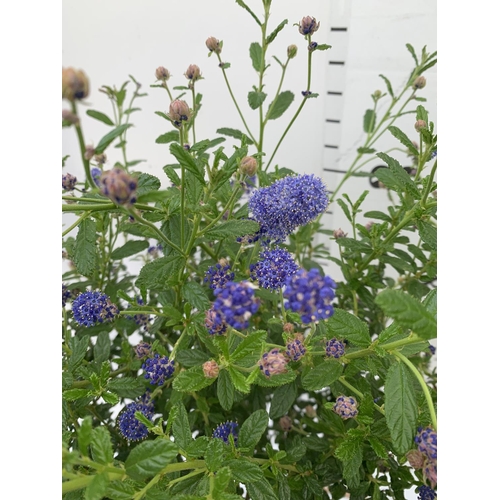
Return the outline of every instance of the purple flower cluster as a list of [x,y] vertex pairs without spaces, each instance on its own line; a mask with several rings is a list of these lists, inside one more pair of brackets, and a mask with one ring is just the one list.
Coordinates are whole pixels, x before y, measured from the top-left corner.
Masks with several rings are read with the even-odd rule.
[[168,356],[161,356],[156,352],[153,358],[149,358],[142,364],[142,368],[144,371],[144,376],[151,384],[158,385],[163,385],[163,384],[167,378],[171,377],[175,369],[174,362],[169,360]]
[[137,358],[141,359],[146,357],[150,355],[151,345],[145,342],[141,342],[135,346],[134,349]]
[[211,335],[222,335],[226,333],[228,325],[225,321],[220,312],[214,309],[214,305],[211,308],[205,312],[205,325]]
[[114,202],[119,205],[130,205],[136,202],[136,190],[138,186],[137,180],[120,168],[112,168],[114,169],[102,172],[99,186],[103,195],[107,196]]
[[285,177],[266,187],[255,190],[250,198],[248,206],[254,217],[271,240],[282,241],[299,226],[309,223],[327,208],[329,201],[326,187],[321,179],[311,174]]
[[209,267],[205,274],[204,281],[209,283],[210,288],[214,289],[220,289],[224,288],[226,284],[234,279],[234,272],[229,272],[230,268],[229,264],[222,266],[219,262],[214,266]]
[[260,287],[273,290],[280,290],[285,284],[286,279],[292,276],[298,271],[299,267],[295,262],[292,255],[286,250],[278,248],[273,250],[266,250],[260,253],[260,259],[257,263],[250,266],[251,275],[252,279],[258,281]]
[[287,346],[285,353],[288,358],[293,361],[297,361],[303,357],[306,353],[306,349],[303,343],[300,339],[295,339],[295,340],[288,342],[286,348]]
[[62,177],[62,188],[65,190],[69,191],[74,189],[76,185],[77,181],[77,178],[71,174],[67,173],[69,174],[63,174]]
[[431,488],[429,486],[423,485],[418,488],[418,500],[435,500],[436,496],[436,492]]
[[230,281],[222,288],[215,289],[216,299],[212,307],[212,315],[211,319],[218,325],[225,323],[238,330],[248,328],[251,316],[256,313],[259,307],[260,303],[259,299],[254,296],[254,290],[247,281],[235,282]]
[[334,338],[333,338],[326,342],[326,355],[329,357],[339,358],[344,355],[345,351],[345,344],[341,341],[338,340]]
[[238,425],[236,422],[229,421],[219,424],[213,432],[212,437],[222,439],[224,443],[229,444],[229,435],[233,435],[235,445],[237,444],[238,436],[237,437],[238,429]]
[[148,428],[135,417],[135,412],[138,411],[142,413],[148,420],[152,421],[154,413],[154,407],[152,402],[150,401],[149,394],[145,394],[138,402],[127,404],[118,417],[118,424],[121,434],[129,441],[137,441],[146,438],[148,434]]
[[259,362],[259,367],[264,376],[268,378],[274,375],[283,373],[287,371],[287,363],[288,361],[284,354],[280,352],[279,348],[275,348],[267,352],[265,352],[262,356]]
[[112,303],[107,295],[98,291],[88,291],[80,294],[73,302],[72,309],[75,320],[80,324],[88,327],[93,326],[98,323],[102,323],[106,320],[112,320],[119,312],[117,307]]
[[332,410],[339,415],[343,420],[355,417],[358,413],[357,408],[358,404],[355,398],[341,395],[343,396],[337,397],[336,402]]
[[332,302],[335,296],[334,289],[336,286],[335,282],[328,276],[322,277],[318,269],[314,268],[307,272],[303,269],[287,279],[285,283],[284,297],[289,300],[285,304],[285,308],[300,313],[302,322],[306,324],[329,318],[334,313]]
[[418,449],[421,452],[430,460],[437,460],[437,433],[430,427],[423,428],[419,426],[418,432],[415,438],[415,442],[417,443]]
[[102,174],[101,168],[95,167],[91,169],[91,174],[92,178],[97,186],[99,187],[100,183],[100,178]]
[[64,307],[69,299],[71,298],[71,293],[67,286],[63,283],[62,284],[62,307]]

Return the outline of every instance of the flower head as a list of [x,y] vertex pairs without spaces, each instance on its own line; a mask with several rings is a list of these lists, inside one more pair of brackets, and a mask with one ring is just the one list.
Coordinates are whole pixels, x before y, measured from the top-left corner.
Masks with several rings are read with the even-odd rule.
[[433,488],[437,485],[437,468],[436,461],[434,460],[427,460],[424,466],[423,471],[424,477],[429,480],[430,483]]
[[423,485],[418,488],[418,500],[435,500],[436,496],[436,495],[435,491],[428,486],[424,485]]
[[91,175],[96,185],[99,186],[100,182],[100,178],[102,174],[101,168],[95,167],[91,169]]
[[201,79],[201,73],[200,69],[197,65],[191,64],[188,68],[184,74],[186,78],[194,82],[200,79]]
[[78,124],[80,120],[79,120],[78,116],[70,111],[70,110],[65,109],[63,110],[62,111],[62,120],[68,123],[69,124]]
[[220,289],[224,288],[226,284],[234,279],[234,273],[230,272],[230,265],[223,265],[219,262],[214,266],[209,267],[205,274],[204,281],[209,283],[210,288],[214,289]]
[[341,341],[340,341],[335,338],[333,338],[326,342],[326,356],[330,357],[339,358],[344,355],[345,351],[345,344]]
[[252,279],[258,281],[260,287],[273,290],[280,290],[285,284],[286,279],[292,276],[298,271],[299,267],[295,262],[292,255],[286,250],[278,248],[273,250],[266,250],[260,253],[260,259],[257,263],[250,266],[251,275]]
[[214,52],[220,55],[222,48],[220,41],[214,37],[208,37],[206,41],[206,45],[210,52]]
[[73,302],[72,307],[74,318],[78,323],[87,327],[93,326],[98,323],[113,319],[119,313],[116,305],[112,304],[108,296],[100,291],[89,291],[79,294]]
[[293,59],[297,54],[298,49],[296,45],[294,44],[287,46],[287,54],[288,58]]
[[415,442],[417,443],[418,449],[420,451],[430,460],[437,460],[437,433],[430,427],[423,428],[419,426],[418,432],[415,438]]
[[141,359],[146,357],[150,355],[151,346],[149,343],[145,342],[141,342],[135,346],[134,349],[137,358]]
[[77,182],[77,178],[71,174],[67,173],[62,175],[62,188],[67,191],[73,190],[75,187]]
[[214,429],[212,437],[222,439],[224,443],[229,444],[229,435],[233,435],[235,445],[237,444],[238,438],[237,434],[238,432],[238,425],[236,422],[229,421],[220,424]]
[[420,451],[413,449],[408,452],[406,456],[411,466],[416,469],[422,469],[424,466],[425,461],[425,457]]
[[302,341],[296,338],[295,340],[288,342],[286,348],[287,346],[285,353],[288,358],[293,361],[297,361],[303,357],[306,353],[306,349]]
[[284,297],[289,300],[285,303],[285,308],[301,314],[301,319],[303,323],[310,323],[325,319],[333,315],[333,309],[332,302],[335,296],[334,289],[336,286],[335,282],[328,276],[322,277],[318,269],[314,268],[309,271],[302,270],[287,279],[285,283]]
[[147,403],[143,402],[134,402],[127,405],[125,407],[118,416],[118,425],[121,433],[128,441],[137,441],[146,438],[148,434],[148,428],[135,417],[135,412],[140,411],[148,420],[152,421],[154,412],[154,408],[152,403]]
[[280,179],[268,187],[260,188],[254,191],[249,201],[249,208],[255,220],[261,224],[262,229],[269,238],[278,242],[282,241],[299,226],[307,224],[313,220],[328,207],[329,201],[326,187],[321,179],[313,175],[305,175],[290,176]]
[[206,362],[202,365],[203,371],[203,372],[206,378],[215,378],[218,376],[219,372],[219,367],[216,361],[212,360]]
[[70,101],[80,100],[87,97],[89,92],[89,82],[87,77],[82,70],[76,70],[70,67],[71,68],[62,68],[62,98],[68,99]]
[[281,417],[279,421],[279,424],[281,428],[284,432],[288,432],[292,430],[293,422],[291,418],[289,416],[285,415],[286,416]]
[[259,367],[264,376],[268,378],[274,375],[286,372],[287,370],[287,360],[284,354],[280,352],[279,348],[274,348],[268,352],[264,353],[259,361]]
[[168,116],[172,121],[175,126],[180,127],[182,121],[188,121],[191,116],[191,111],[188,105],[185,101],[177,99],[177,100],[172,101],[169,107],[169,112]]
[[167,378],[171,377],[174,371],[174,362],[169,360],[168,356],[161,356],[157,353],[155,353],[154,357],[146,359],[145,363],[143,363],[142,368],[144,371],[144,376],[151,384],[158,385],[163,385],[163,384]]
[[211,335],[221,335],[225,334],[227,329],[228,325],[225,321],[220,311],[216,310],[213,305],[210,309],[205,312],[205,325]]
[[423,89],[426,85],[426,78],[423,76],[418,76],[414,81],[412,86],[415,90],[419,89]]
[[250,319],[257,311],[260,305],[259,299],[254,296],[254,290],[247,281],[237,282],[230,281],[222,288],[215,289],[215,293],[217,297],[213,305],[213,309],[220,317],[227,324],[238,330],[248,328]]
[[254,176],[256,173],[258,166],[257,160],[254,157],[250,156],[246,156],[241,160],[240,164],[239,169],[241,173],[246,175],[250,177]]
[[320,23],[316,21],[315,17],[307,16],[300,21],[299,26],[299,31],[302,35],[306,35],[311,34],[315,32],[319,29]]
[[165,67],[161,66],[156,69],[155,74],[157,80],[161,80],[165,82],[169,79],[171,75],[170,75],[169,71]]
[[100,189],[102,194],[110,198],[114,202],[119,205],[123,205],[127,206],[136,202],[136,198],[137,180],[120,168],[113,168],[112,170],[104,171],[101,176],[100,181]]
[[339,415],[343,420],[355,417],[358,413],[357,408],[358,404],[355,398],[341,395],[343,396],[337,397],[336,402],[332,410]]

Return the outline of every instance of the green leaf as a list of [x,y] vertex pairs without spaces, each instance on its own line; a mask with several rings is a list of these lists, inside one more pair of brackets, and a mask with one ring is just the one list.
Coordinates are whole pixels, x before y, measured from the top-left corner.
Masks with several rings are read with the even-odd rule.
[[[222,494],[228,485],[231,478],[231,471],[229,467],[225,466],[221,468],[218,468],[214,477],[214,481],[213,492],[214,498],[218,498],[216,495]],[[241,498],[238,495],[237,498]]]
[[83,418],[79,428],[77,429],[78,445],[81,454],[86,457],[88,456],[88,447],[91,443],[92,431],[92,418],[89,414]]
[[363,128],[364,132],[368,133],[372,133],[375,127],[376,119],[376,114],[373,109],[368,109],[365,113],[363,120]]
[[229,411],[233,405],[234,399],[234,387],[231,380],[230,376],[227,370],[221,370],[218,377],[217,384],[217,395],[220,404],[224,410]]
[[238,219],[234,220],[225,221],[210,229],[203,235],[210,240],[224,240],[230,238],[236,239],[237,237],[255,233],[259,230],[260,226],[257,222],[247,219]]
[[406,271],[412,273],[416,271],[415,265],[410,265],[409,263],[402,259],[388,255],[383,255],[378,259],[382,262],[390,265],[396,269],[396,270],[402,274]]
[[364,347],[368,347],[371,343],[371,338],[369,332],[368,324],[359,319],[359,318],[348,312],[337,308],[332,316],[327,320],[326,325],[330,335],[345,339],[357,346]]
[[379,293],[375,300],[376,304],[380,306],[386,315],[396,320],[399,325],[412,330],[423,339],[434,339],[437,335],[437,322],[434,314],[426,309],[427,308],[410,295],[398,290],[393,290],[389,289]]
[[357,150],[358,153],[363,154],[368,154],[375,153],[377,149],[365,147],[359,147]]
[[114,392],[119,396],[123,398],[127,398],[134,399],[142,395],[145,391],[145,387],[144,383],[142,379],[131,377],[122,377],[116,378],[110,380],[107,385],[108,389]]
[[387,373],[385,384],[385,413],[387,423],[393,443],[394,448],[398,454],[404,454],[413,446],[418,412],[418,408],[413,386],[411,382],[408,370],[403,363],[398,362],[391,365]]
[[74,371],[75,368],[77,368],[85,356],[88,348],[89,342],[89,336],[85,335],[81,337],[72,337],[69,342],[70,344],[71,354],[68,365],[69,371]]
[[241,140],[244,138],[247,145],[251,145],[254,143],[253,142],[250,137],[245,134],[242,132],[236,129],[224,127],[223,128],[217,129],[216,134],[217,133],[235,138]]
[[249,493],[252,500],[278,500],[278,499],[274,491],[268,481],[265,478],[255,483],[247,483],[247,489]]
[[384,459],[388,459],[388,454],[386,448],[376,436],[369,436],[368,439],[371,445],[373,450],[377,455],[380,458]]
[[98,334],[96,342],[94,346],[94,361],[99,365],[104,362],[108,360],[110,354],[111,344],[108,331],[103,331]]
[[248,102],[250,107],[254,110],[259,108],[265,100],[267,96],[267,94],[263,92],[250,91],[248,94]]
[[372,251],[372,247],[360,241],[354,239],[354,238],[343,237],[336,239],[339,246],[343,247],[349,250],[362,252],[367,253]]
[[389,222],[393,221],[392,220],[390,216],[383,212],[374,210],[375,211],[369,211],[364,214],[364,217],[374,219],[378,219],[383,220]]
[[93,429],[91,439],[91,449],[93,460],[101,464],[108,464],[112,463],[113,459],[113,448],[111,442],[111,437],[109,432],[106,427],[101,426]]
[[110,258],[113,260],[120,260],[127,257],[134,255],[148,248],[149,246],[149,242],[145,240],[130,240],[132,241],[127,241],[124,245],[116,249],[111,253]]
[[267,36],[266,41],[266,45],[268,45],[273,42],[279,32],[283,29],[286,24],[288,24],[288,21],[289,20],[285,19]]
[[199,349],[187,349],[178,351],[175,356],[175,360],[185,367],[192,367],[201,365],[210,359],[207,353]]
[[436,227],[428,222],[420,220],[418,219],[416,223],[419,234],[423,241],[429,245],[433,250],[437,250],[437,231]]
[[391,96],[393,98],[395,97],[394,94],[391,83],[390,83],[389,79],[384,76],[385,75],[380,74],[379,76],[383,79],[386,84],[388,92]]
[[85,389],[70,389],[63,392],[63,396],[65,400],[69,401],[73,401],[91,396],[92,392],[91,390]]
[[189,421],[187,411],[181,401],[177,405],[177,414],[172,426],[172,432],[176,443],[179,448],[185,449],[193,440]]
[[427,295],[424,299],[422,303],[427,310],[436,317],[437,311],[437,289],[432,289]]
[[417,56],[413,47],[411,44],[408,43],[407,42],[406,47],[412,56],[417,67],[419,64]]
[[305,389],[309,391],[314,391],[319,390],[330,385],[339,378],[343,370],[343,365],[334,361],[325,361],[316,366],[309,371],[306,376],[302,378],[302,384]]
[[104,401],[112,406],[116,405],[119,401],[119,397],[115,394],[111,392],[103,392],[101,395]]
[[180,164],[182,166],[192,173],[202,185],[206,184],[204,177],[204,169],[202,165],[199,166],[195,160],[190,154],[189,152],[184,149],[184,147],[177,143],[172,143],[170,147],[170,151]]
[[273,375],[268,378],[264,376],[259,369],[258,374],[255,380],[256,384],[263,387],[276,387],[287,384],[292,382],[296,379],[297,375],[296,371],[290,370],[287,372],[279,374]]
[[78,233],[76,237],[73,256],[73,260],[79,273],[90,278],[94,271],[96,263],[96,241],[97,237],[96,226],[96,222],[90,218],[86,218],[80,223]]
[[243,458],[237,459],[239,460],[234,459],[227,462],[227,464],[230,468],[232,472],[233,477],[236,481],[244,483],[253,483],[259,481],[263,479],[263,472],[258,465],[248,461]]
[[246,4],[243,0],[235,0],[237,4],[246,10],[247,10],[257,23],[260,27],[262,25],[261,21],[258,18]]
[[247,418],[241,427],[238,438],[238,443],[239,447],[253,449],[257,444],[266,430],[267,430],[269,420],[269,416],[265,410],[258,410]]
[[166,288],[168,280],[173,275],[177,275],[185,261],[181,256],[173,254],[166,257],[161,257],[143,266],[136,281],[136,287],[141,288],[160,290]]
[[235,388],[239,391],[243,393],[250,393],[250,385],[247,380],[247,379],[242,373],[232,366],[228,366],[228,371],[232,382]]
[[262,48],[258,42],[252,42],[249,50],[252,61],[253,68],[257,71],[261,70],[263,54],[262,52]]
[[388,128],[392,135],[397,139],[405,146],[406,146],[413,155],[418,156],[419,152],[413,143],[404,132],[397,127],[393,126],[389,126]]
[[324,51],[329,49],[333,47],[332,46],[327,44],[318,44],[314,50],[317,50]]
[[159,136],[155,141],[158,144],[166,144],[172,142],[178,142],[179,140],[179,133],[177,130],[173,130]]
[[200,436],[190,443],[185,451],[186,451],[190,458],[197,458],[205,455],[207,451],[208,444],[212,441],[208,436]]
[[145,173],[141,173],[138,178],[137,196],[139,198],[145,194],[155,191],[159,190],[161,186],[161,181],[156,177],[152,175]]
[[104,113],[94,110],[87,110],[86,113],[89,116],[106,124],[112,126],[114,125],[113,121],[106,115]]
[[280,93],[277,97],[271,104],[268,110],[266,117],[267,120],[273,120],[280,117],[288,108],[294,100],[294,94],[290,91],[285,91]]
[[[397,186],[396,189],[398,191],[402,191],[406,190],[410,192],[413,196],[417,197],[419,196],[419,192],[415,185],[414,181],[410,176],[403,168],[398,161],[384,153],[377,153],[377,156],[383,160],[388,165],[389,169],[393,175],[394,180]],[[378,177],[379,172],[382,172],[386,169],[379,169],[374,173]],[[385,183],[383,179],[381,179],[389,188],[390,186]]]
[[101,500],[105,495],[109,482],[107,473],[102,473],[94,476],[91,481],[88,485],[85,491],[84,500]]
[[223,462],[224,458],[224,443],[221,439],[217,438],[213,438],[209,442],[205,456],[205,460],[207,468],[211,471],[217,471],[221,466]]
[[131,500],[136,492],[136,491],[132,485],[124,481],[117,480],[110,483],[109,484],[106,492],[106,496],[113,500]]
[[174,462],[177,456],[177,446],[172,442],[163,438],[157,438],[154,440],[144,441],[131,450],[125,463],[126,472],[129,477],[137,481],[142,481],[157,474],[170,463]]
[[259,330],[250,334],[244,339],[240,342],[236,348],[230,356],[230,361],[234,362],[243,358],[251,354],[260,353],[260,349],[264,340],[265,340],[267,336],[267,332],[264,330]]
[[269,415],[271,419],[275,419],[285,415],[293,404],[297,397],[297,386],[295,382],[278,387],[274,392],[271,402]]
[[182,297],[190,304],[195,308],[202,312],[206,311],[210,306],[210,301],[206,293],[204,288],[197,282],[192,281],[184,284],[182,288]]
[[215,381],[215,378],[211,378],[205,377],[201,366],[196,366],[190,369],[179,373],[174,380],[172,385],[174,389],[180,392],[193,392],[201,390],[201,389],[210,385]]
[[131,124],[122,124],[117,127],[107,134],[102,138],[95,149],[95,154],[102,154],[105,150],[113,141],[115,139],[133,125]]

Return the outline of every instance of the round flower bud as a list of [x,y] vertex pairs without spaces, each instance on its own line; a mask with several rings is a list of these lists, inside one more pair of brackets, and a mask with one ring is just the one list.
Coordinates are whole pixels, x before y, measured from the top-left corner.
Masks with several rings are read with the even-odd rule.
[[416,121],[414,126],[416,131],[420,133],[421,131],[422,130],[427,128],[427,125],[425,121],[420,119]]
[[341,395],[343,396],[337,397],[336,402],[332,410],[339,415],[344,420],[355,417],[358,413],[357,408],[358,404],[355,398]]
[[301,340],[295,339],[287,344],[285,353],[288,358],[293,361],[297,361],[301,359],[306,353],[306,349]]
[[206,41],[206,45],[210,52],[214,52],[218,54],[220,54],[222,49],[220,45],[220,44],[219,40],[214,37],[208,37]]
[[107,160],[107,157],[105,153],[100,153],[102,154],[97,154],[94,156],[94,160],[100,165],[104,164]]
[[418,450],[413,449],[408,452],[406,456],[411,466],[416,469],[421,469],[424,467],[425,457],[422,453]]
[[300,21],[299,26],[299,32],[303,35],[313,34],[315,32],[319,29],[320,23],[316,21],[317,20],[313,17],[307,16]]
[[307,405],[305,408],[305,412],[307,417],[311,418],[315,418],[317,415],[316,411],[312,405]]
[[382,96],[382,92],[380,90],[376,90],[373,94],[373,97],[377,99],[378,99]]
[[62,120],[63,120],[70,123],[71,124],[78,124],[79,120],[78,116],[73,113],[69,110],[65,109],[66,110],[62,110]]
[[347,237],[347,233],[346,233],[340,228],[333,231],[333,235],[334,239],[342,238]]
[[62,98],[68,99],[70,101],[80,100],[87,97],[89,92],[89,82],[87,77],[82,70],[76,70],[73,68],[62,68]]
[[111,170],[103,172],[100,179],[100,185],[101,193],[109,198],[118,205],[124,205],[126,206],[135,203],[136,199],[137,180],[128,174],[123,169],[115,168]]
[[165,82],[169,80],[170,76],[171,76],[169,72],[165,67],[161,66],[156,69],[155,75],[157,79],[157,80],[161,80]]
[[241,173],[247,175],[251,178],[256,173],[258,166],[257,161],[254,157],[250,156],[246,156],[241,160],[239,169]]
[[437,433],[430,427],[423,428],[419,427],[415,440],[418,446],[418,450],[424,454],[429,460],[437,460]]
[[334,338],[333,338],[327,342],[326,347],[326,356],[330,357],[339,358],[344,355],[345,351],[345,344],[342,342]]
[[291,323],[285,323],[283,326],[283,331],[288,334],[290,334],[294,332],[294,325]]
[[90,160],[95,154],[95,149],[93,146],[89,145],[87,145],[84,153],[84,157],[86,160]]
[[287,55],[289,59],[292,59],[296,57],[298,51],[298,47],[294,44],[287,46]]
[[151,345],[145,342],[141,342],[135,346],[134,349],[137,358],[141,359],[146,357],[150,355]]
[[423,473],[424,477],[428,479],[431,484],[432,487],[435,487],[437,483],[437,471],[436,462],[434,461],[427,461],[423,469]]
[[280,352],[278,348],[275,348],[270,351],[263,354],[259,362],[259,367],[264,376],[268,378],[273,375],[283,373],[287,371],[287,360],[284,355],[284,354]]
[[215,378],[218,376],[219,372],[219,367],[217,363],[213,360],[212,360],[205,362],[203,365],[203,372],[206,378]]
[[200,69],[197,65],[191,64],[188,68],[184,74],[189,80],[194,81],[198,80],[201,78],[201,74]]
[[426,78],[423,76],[418,76],[414,81],[412,86],[415,90],[419,89],[423,89],[426,85]]
[[293,421],[292,420],[289,416],[284,416],[280,418],[279,423],[279,424],[281,428],[284,432],[288,432],[292,430]]
[[71,174],[67,173],[62,175],[62,188],[67,191],[73,190],[75,187],[77,182],[77,178]]
[[169,116],[176,126],[180,126],[182,121],[188,121],[191,115],[191,112],[188,105],[185,101],[177,99],[171,102],[169,109]]

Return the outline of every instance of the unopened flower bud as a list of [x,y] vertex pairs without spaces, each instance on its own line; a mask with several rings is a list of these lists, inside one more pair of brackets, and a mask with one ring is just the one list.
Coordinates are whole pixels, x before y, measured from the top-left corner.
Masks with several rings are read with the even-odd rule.
[[105,153],[100,153],[102,154],[97,154],[94,156],[94,160],[100,165],[104,164],[107,160],[107,157]]
[[185,101],[177,99],[171,102],[169,109],[169,116],[176,126],[180,127],[182,121],[188,121],[191,115],[191,112],[188,105]]
[[137,358],[141,359],[146,357],[150,355],[151,349],[151,345],[145,342],[141,342],[134,347],[134,348]]
[[436,462],[434,461],[427,461],[423,469],[424,478],[425,476],[429,481],[431,483],[431,487],[435,488],[435,487],[437,483],[437,471]]
[[305,408],[305,412],[307,417],[311,418],[315,418],[317,415],[316,411],[312,405],[307,405]]
[[355,398],[341,395],[343,396],[337,397],[336,402],[332,410],[339,415],[344,420],[355,417],[358,413],[357,408],[358,404]]
[[418,76],[414,81],[412,86],[415,90],[419,89],[423,89],[426,85],[426,78],[423,76]]
[[219,40],[214,37],[209,37],[206,41],[206,45],[210,52],[214,52],[218,54],[220,54],[222,49],[220,45],[220,44]]
[[287,51],[288,58],[292,59],[295,57],[296,57],[298,51],[298,47],[294,44],[288,46]]
[[215,378],[218,376],[219,372],[219,367],[217,363],[213,360],[212,360],[205,362],[203,365],[203,372],[206,378]]
[[197,65],[191,64],[188,68],[184,74],[188,79],[192,81],[196,81],[200,79],[201,77],[201,73],[200,69]]
[[293,361],[297,361],[301,359],[305,355],[306,351],[305,347],[302,341],[298,339],[294,339],[294,340],[287,343],[286,349],[285,353],[289,360]]
[[103,172],[100,179],[100,185],[101,193],[109,198],[117,204],[126,206],[135,203],[136,199],[137,180],[123,170],[118,168],[115,168],[111,170]]
[[156,69],[155,75],[157,79],[157,80],[161,80],[165,82],[169,80],[170,76],[171,76],[169,72],[165,67],[161,66]]
[[335,339],[337,338],[331,338],[326,344],[325,351],[326,349],[326,356],[330,357],[339,358],[344,355],[345,351],[345,345],[342,341]]
[[278,348],[275,348],[270,351],[263,354],[259,362],[259,367],[264,376],[268,378],[274,375],[286,372],[287,370],[287,360],[283,353],[280,352]]
[[73,68],[62,68],[62,98],[68,99],[70,101],[80,100],[88,96],[89,90],[89,82],[87,77],[82,70],[76,70]]
[[425,121],[420,119],[415,122],[415,130],[420,133],[421,131],[422,130],[427,128],[427,125]]
[[291,323],[285,323],[283,326],[283,331],[288,334],[290,334],[294,332],[294,325]]
[[292,430],[293,421],[292,420],[288,415],[281,417],[279,421],[279,424],[281,428],[284,432],[288,432]]
[[71,174],[67,173],[67,174],[62,175],[62,188],[65,190],[69,191],[74,189],[76,185],[77,181],[77,178]]
[[79,119],[78,116],[73,113],[69,110],[62,110],[62,120],[66,121],[72,124],[77,124],[79,123]]
[[335,239],[342,238],[346,237],[348,235],[340,228],[333,231],[333,236]]
[[319,29],[320,23],[316,21],[317,20],[313,17],[308,16],[303,18],[299,24],[299,31],[302,35],[306,35],[311,34],[315,32]]
[[95,149],[93,146],[89,145],[87,145],[84,154],[84,158],[87,160],[91,160],[95,153]]
[[422,469],[424,465],[425,458],[423,454],[418,450],[413,449],[408,452],[406,456],[411,466],[416,469]]
[[373,96],[375,99],[379,99],[382,95],[382,92],[380,90],[376,90],[373,94]]
[[374,224],[374,221],[369,221],[365,226],[366,230],[370,231]]
[[311,42],[308,46],[308,50],[311,52],[315,50],[316,50],[316,49],[318,45],[318,43],[316,42]]
[[258,167],[257,160],[253,157],[249,156],[245,156],[241,161],[240,164],[240,172],[251,177],[256,173]]

